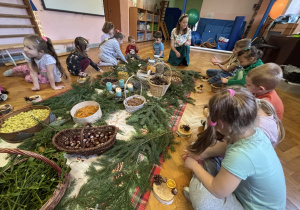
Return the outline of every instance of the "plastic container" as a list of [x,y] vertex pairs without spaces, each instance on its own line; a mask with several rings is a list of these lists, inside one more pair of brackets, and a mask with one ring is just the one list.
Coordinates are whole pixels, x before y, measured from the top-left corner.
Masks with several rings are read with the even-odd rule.
[[138,22],[137,25],[137,30],[146,30],[146,23],[140,22]]
[[147,33],[146,36],[146,40],[151,40],[152,38],[152,33]]
[[144,39],[144,33],[137,33],[137,41],[143,41]]
[[147,73],[150,69],[152,71],[150,72],[154,74],[156,72],[155,61],[156,60],[148,60],[147,67]]
[[148,21],[152,21],[153,14],[149,13],[147,13],[147,17],[146,20]]
[[157,24],[155,23],[154,22],[153,31],[157,31]]
[[[72,117],[74,122],[80,124],[90,123],[94,123],[102,117],[102,112],[100,106],[97,102],[93,101],[85,101],[77,104],[71,109],[70,113]],[[86,106],[96,106],[100,108],[92,115],[84,118],[77,118],[74,116],[77,110]]]
[[154,15],[154,22],[159,22],[159,15]]

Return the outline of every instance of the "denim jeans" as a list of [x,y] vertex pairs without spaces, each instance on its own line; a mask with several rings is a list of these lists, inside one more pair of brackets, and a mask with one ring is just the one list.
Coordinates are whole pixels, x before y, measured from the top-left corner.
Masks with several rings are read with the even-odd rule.
[[208,82],[212,84],[215,83],[222,83],[221,78],[225,78],[229,76],[232,76],[232,73],[230,72],[225,71],[221,70],[213,69],[208,69],[206,72],[206,73],[210,78],[209,77]]

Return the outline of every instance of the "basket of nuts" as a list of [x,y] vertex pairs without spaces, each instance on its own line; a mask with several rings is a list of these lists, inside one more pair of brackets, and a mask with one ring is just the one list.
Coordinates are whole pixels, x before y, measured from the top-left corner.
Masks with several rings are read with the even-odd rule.
[[54,136],[52,140],[52,144],[59,150],[65,151],[70,154],[74,154],[83,155],[87,157],[94,154],[100,154],[106,151],[115,144],[116,137],[117,131],[117,127],[112,125],[108,125],[96,127],[92,127],[91,124],[87,123],[82,128],[78,128],[66,129],[61,131]]
[[142,84],[140,80],[141,91],[140,89],[140,95],[135,94],[135,95],[128,97],[126,97],[126,89],[128,81],[134,76],[132,76],[128,78],[125,84],[125,88],[124,90],[125,96],[125,100],[123,101],[126,111],[130,113],[134,112],[142,108],[144,105],[146,101],[146,100],[142,95]]
[[171,82],[173,84],[179,86],[182,84],[182,76],[181,72],[177,71],[172,71]]

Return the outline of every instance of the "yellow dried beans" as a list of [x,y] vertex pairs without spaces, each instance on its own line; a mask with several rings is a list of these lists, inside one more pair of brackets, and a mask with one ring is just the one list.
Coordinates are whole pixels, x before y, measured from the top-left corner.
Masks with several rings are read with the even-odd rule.
[[[36,119],[43,121],[49,116],[50,111],[47,109],[35,109],[30,111],[24,112],[22,112],[18,114],[8,118],[9,119],[5,120],[0,129],[0,132],[3,133],[9,133],[18,131],[33,127],[34,126],[38,124],[38,122]],[[34,117],[34,118],[32,117],[33,115]]]
[[99,107],[95,106],[88,105],[90,106],[86,106],[82,108],[81,108],[76,111],[74,116],[77,118],[84,118],[92,115],[98,111]]

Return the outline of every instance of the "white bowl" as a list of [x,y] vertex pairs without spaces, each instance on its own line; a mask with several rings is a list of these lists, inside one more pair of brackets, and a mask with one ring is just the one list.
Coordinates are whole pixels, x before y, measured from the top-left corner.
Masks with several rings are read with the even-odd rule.
[[[85,101],[80,103],[79,103],[74,106],[73,107],[70,112],[70,113],[72,117],[74,122],[80,124],[90,123],[94,123],[99,120],[102,116],[102,112],[100,106],[97,102],[93,101]],[[86,106],[90,106],[88,105],[92,106],[96,106],[100,108],[92,115],[84,118],[77,118],[74,116],[77,110]]]

